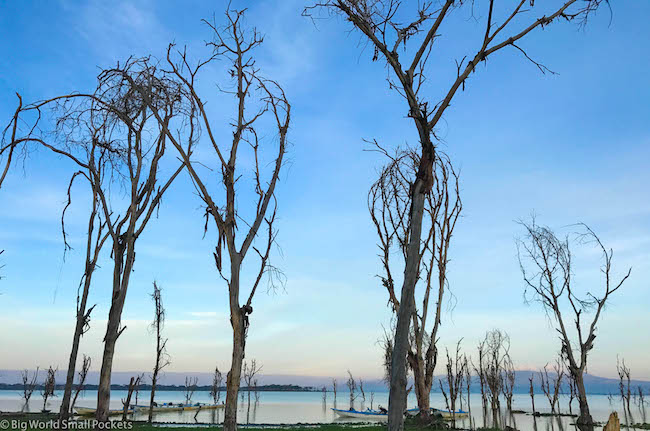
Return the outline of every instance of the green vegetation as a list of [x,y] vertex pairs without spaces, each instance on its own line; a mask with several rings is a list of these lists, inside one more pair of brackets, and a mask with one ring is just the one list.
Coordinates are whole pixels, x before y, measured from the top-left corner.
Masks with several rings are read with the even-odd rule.
[[[365,431],[386,431],[386,425],[380,424],[338,423],[340,424],[325,424],[311,425],[307,424],[285,425],[268,425],[264,426],[256,425],[249,426],[245,425],[239,425],[238,428],[259,429],[272,428],[293,431],[352,431],[358,429]],[[174,426],[176,424],[150,424],[138,421],[133,423],[132,431],[189,431],[193,430],[208,431],[223,431],[222,425],[208,426],[198,426],[194,427],[181,424]],[[0,420],[19,421],[23,422],[56,420],[58,416],[54,413],[0,413]],[[429,431],[448,430],[447,425],[443,423],[433,422],[429,425],[422,425],[413,420],[407,420],[405,424],[405,431]],[[32,426],[28,426],[25,428],[15,428],[23,431],[36,431],[40,429]]]

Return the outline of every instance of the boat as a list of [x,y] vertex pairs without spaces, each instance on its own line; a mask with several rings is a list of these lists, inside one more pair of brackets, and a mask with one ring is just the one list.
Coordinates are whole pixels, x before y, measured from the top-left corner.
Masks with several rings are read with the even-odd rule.
[[381,413],[380,411],[372,410],[360,411],[352,410],[348,410],[338,409],[332,408],[332,410],[342,418],[353,418],[367,420],[374,420],[387,421],[388,417],[387,413]]
[[[212,410],[226,407],[225,404],[212,404],[196,403],[192,404],[172,403],[165,403],[163,404],[155,405],[152,412],[172,412],[179,411]],[[148,412],[150,407],[151,406],[145,405],[134,405],[133,408],[136,412]]]
[[432,408],[432,414],[437,414],[441,415],[444,419],[460,418],[467,417],[469,413],[462,410],[460,410],[454,411]]
[[[365,411],[348,410],[338,409],[332,408],[332,410],[342,418],[353,418],[367,420],[372,420],[387,421],[388,417],[387,413],[382,413],[381,411],[368,409]],[[412,415],[416,414],[420,409],[414,408],[406,411],[407,414]]]
[[[80,407],[75,407],[74,409],[77,415],[84,416],[94,416],[96,412],[96,409],[92,408]],[[118,410],[109,410],[108,413],[109,416],[113,416],[122,415],[124,412],[123,408]],[[132,414],[134,410],[130,409],[128,411],[127,409],[127,414]]]

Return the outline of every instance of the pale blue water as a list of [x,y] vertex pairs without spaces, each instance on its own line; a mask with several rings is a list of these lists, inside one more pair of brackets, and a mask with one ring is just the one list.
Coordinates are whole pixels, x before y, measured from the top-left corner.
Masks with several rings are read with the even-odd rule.
[[[325,402],[320,392],[259,392],[259,401],[255,403],[255,395],[251,393],[250,410],[248,403],[248,393],[244,392],[244,398],[239,398],[238,422],[243,423],[268,424],[323,423],[353,421],[341,419],[330,409],[334,406],[333,394],[328,392]],[[573,418],[568,417],[556,418],[534,418],[530,415],[517,414],[501,418],[502,424],[507,424],[523,431],[563,431],[568,428],[572,428]],[[632,419],[626,419],[618,398],[611,403],[606,395],[591,395],[589,401],[592,415],[596,421],[606,421],[611,411],[618,411],[621,422],[637,423],[647,421],[644,412],[638,406],[634,406]],[[176,412],[160,413],[155,416],[157,422],[209,423],[220,423],[223,419],[223,411],[219,410],[201,411],[194,418],[195,412]],[[466,428],[476,428],[490,425],[490,419],[483,420],[480,403],[480,394],[470,394],[471,407],[471,417],[457,421],[458,426]],[[22,406],[19,391],[0,391],[0,411],[19,411]],[[157,402],[184,402],[184,394],[180,391],[158,391],[156,397]],[[79,396],[76,406],[96,407],[96,392],[87,391]],[[516,394],[513,401],[513,409],[531,410],[530,396],[522,394]],[[111,391],[111,408],[117,409],[122,407],[121,399],[126,398],[126,391]],[[546,398],[542,395],[535,395],[536,409],[541,412],[550,412]],[[374,393],[373,409],[379,405],[387,406],[388,392]],[[349,409],[349,398],[345,392],[338,392],[336,408]],[[42,409],[42,399],[39,392],[34,392],[29,408],[33,411]],[[432,407],[445,408],[445,402],[441,394],[432,393],[431,398]],[[211,400],[207,391],[201,391],[194,394],[192,401],[209,403]],[[364,403],[360,398],[355,401],[355,409],[364,410],[372,405],[369,392]],[[57,396],[48,403],[48,408],[54,411],[58,410],[61,394],[58,390]],[[149,392],[141,391],[138,397],[138,404],[148,404]],[[568,397],[561,397],[561,412],[568,412]],[[408,407],[413,407],[417,405],[415,397],[412,393],[409,397]],[[146,419],[145,414],[136,413],[135,420]],[[573,409],[577,411],[577,401],[574,400]],[[463,409],[468,410],[466,401],[463,401]],[[226,395],[222,392],[222,401]]]

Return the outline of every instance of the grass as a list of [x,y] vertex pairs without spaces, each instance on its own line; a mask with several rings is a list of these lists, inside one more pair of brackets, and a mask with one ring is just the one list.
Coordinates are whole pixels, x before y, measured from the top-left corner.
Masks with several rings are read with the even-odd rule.
[[[285,425],[239,425],[238,428],[247,429],[276,429],[292,431],[352,431],[359,429],[362,431],[386,431],[387,427],[383,424],[340,423],[338,424],[315,424],[311,425],[307,424]],[[210,431],[222,431],[223,427],[219,425],[205,425],[162,423],[149,424],[145,422],[132,422],[133,426],[132,431],[187,431],[191,430]],[[57,414],[53,413],[12,413],[0,413],[0,421],[8,420],[10,424],[14,421],[22,422],[18,428],[3,428],[3,431],[6,429],[14,429],[22,431],[41,431],[43,428],[33,427],[29,425],[30,421],[46,422],[57,419]],[[429,426],[421,425],[414,421],[406,421],[404,431],[443,431],[444,425],[440,426],[436,423]],[[444,431],[449,431],[449,428],[444,428]]]

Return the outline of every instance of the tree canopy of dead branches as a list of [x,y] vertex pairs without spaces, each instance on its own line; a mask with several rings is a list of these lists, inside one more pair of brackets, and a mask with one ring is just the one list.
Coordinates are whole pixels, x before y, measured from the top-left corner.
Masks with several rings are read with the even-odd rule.
[[[575,225],[576,233],[560,238],[549,228],[538,224],[534,218],[529,222],[520,222],[525,232],[525,237],[517,241],[519,262],[525,285],[527,300],[540,303],[547,314],[553,321],[561,343],[561,355],[576,386],[580,409],[579,424],[589,426],[593,423],[589,410],[583,378],[583,374],[587,366],[588,354],[592,350],[600,316],[611,295],[620,289],[631,274],[631,268],[617,279],[612,272],[613,250],[607,249],[593,230],[583,223]],[[576,244],[581,246],[592,245],[602,254],[601,272],[603,277],[602,293],[597,295],[592,288],[583,296],[576,290],[573,280],[574,272],[571,246]]]
[[[416,308],[412,316],[412,328],[407,358],[409,368],[413,371],[418,405],[423,416],[428,416],[430,409],[430,395],[437,358],[436,340],[441,321],[445,292],[448,288],[447,267],[449,260],[449,248],[456,223],[462,210],[459,185],[459,176],[448,157],[443,152],[436,152],[433,173],[433,186],[425,198],[423,226],[425,233],[422,239],[420,259],[422,263],[418,283],[422,290],[422,305]],[[389,163],[381,170],[379,178],[371,187],[368,197],[368,208],[379,238],[380,257],[384,272],[379,277],[388,294],[389,304],[396,313],[401,305],[395,287],[401,281],[395,273],[405,265],[407,259],[410,230],[409,222],[411,203],[410,191],[416,177],[420,160],[418,152],[413,150],[398,150],[394,156],[379,148],[389,159]],[[429,318],[430,300],[433,296],[433,324]],[[390,260],[398,255],[397,263]],[[392,340],[385,341],[392,348]]]

